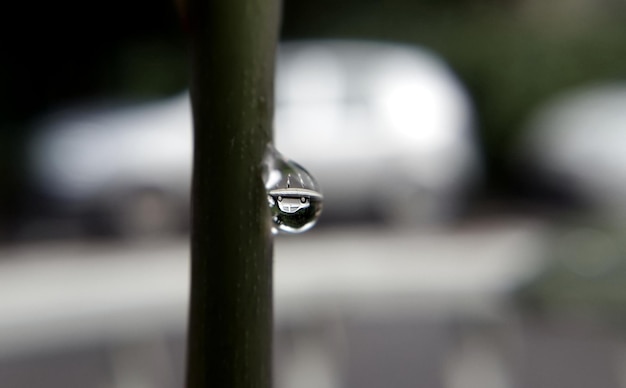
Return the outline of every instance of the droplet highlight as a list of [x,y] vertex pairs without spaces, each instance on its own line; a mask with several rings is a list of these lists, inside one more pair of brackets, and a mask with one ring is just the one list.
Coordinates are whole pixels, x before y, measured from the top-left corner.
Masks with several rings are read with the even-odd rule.
[[295,162],[286,158],[271,146],[268,146],[264,163],[264,181],[268,196],[267,198],[271,216],[272,230],[275,234],[280,232],[291,233],[300,233],[308,230],[314,226],[322,212],[323,198],[319,185],[307,170]]

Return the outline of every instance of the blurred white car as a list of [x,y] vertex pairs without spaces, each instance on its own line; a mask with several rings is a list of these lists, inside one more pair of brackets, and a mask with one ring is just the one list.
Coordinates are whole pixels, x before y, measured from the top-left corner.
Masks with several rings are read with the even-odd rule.
[[605,218],[623,224],[626,220],[626,83],[607,83],[587,86],[559,95],[541,107],[531,118],[518,154],[518,158],[525,161],[557,184],[564,186]]
[[[275,142],[281,152],[305,166],[317,178],[324,192],[326,217],[377,214],[394,221],[441,221],[453,214],[462,203],[480,170],[472,137],[472,108],[464,89],[444,62],[431,53],[415,47],[369,42],[334,41],[313,41],[282,44],[277,60]],[[116,231],[126,233],[171,229],[186,222],[192,146],[189,96],[185,93],[169,99],[145,105],[91,112],[75,112],[47,120],[31,148],[34,176],[38,186],[49,197],[72,205],[78,213],[100,215],[92,218],[107,222]]]

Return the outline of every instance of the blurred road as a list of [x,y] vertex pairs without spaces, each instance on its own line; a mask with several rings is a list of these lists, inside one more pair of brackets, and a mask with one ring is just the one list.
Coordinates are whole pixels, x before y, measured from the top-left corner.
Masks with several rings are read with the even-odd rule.
[[[507,385],[485,385],[484,380],[502,381],[510,373],[502,363],[497,340],[479,338],[478,344],[459,356],[450,336],[454,333],[462,339],[468,336],[450,326],[455,322],[499,322],[510,308],[509,291],[540,268],[542,253],[547,241],[547,227],[537,222],[519,221],[499,221],[449,230],[392,229],[379,227],[341,228],[323,228],[298,236],[278,236],[275,246],[275,286],[277,387],[291,387],[296,382],[307,382],[314,387],[376,387],[391,379],[396,387],[414,386],[414,381],[431,382],[423,386],[442,386],[440,381],[456,376],[462,384],[449,387],[482,387]],[[156,344],[173,344],[171,381],[182,381],[185,324],[189,283],[188,240],[180,238],[155,242],[116,243],[76,242],[41,243],[1,248],[0,253],[0,358],[0,370],[16,379],[12,387],[32,386],[19,383],[30,379],[31,373],[15,374],[19,365],[34,368],[27,357],[43,357],[42,366],[68,349],[93,349],[105,343],[113,360],[127,360],[128,349],[145,352],[132,359],[134,363],[150,361]],[[131,378],[157,382],[163,367],[135,368]],[[474,365],[478,355],[486,364]],[[448,366],[450,354],[454,356],[452,367]],[[475,382],[468,385],[468,372]],[[156,383],[148,386],[178,386]]]
[[[542,250],[546,241],[546,227],[534,222],[504,222],[499,222],[446,231],[374,228],[334,229],[327,228],[297,236],[278,236],[275,246],[275,276],[276,314],[278,320],[305,319],[330,311],[339,311],[354,314],[448,314],[452,313],[490,314],[497,309],[509,290],[539,269]],[[0,328],[19,327],[33,323],[28,312],[48,310],[47,319],[67,319],[76,314],[87,320],[92,311],[94,319],[108,309],[127,311],[132,318],[132,311],[145,312],[147,306],[152,306],[153,313],[165,316],[184,316],[188,291],[188,243],[185,238],[166,241],[133,243],[43,243],[4,248],[0,252],[0,304],[4,313]],[[77,311],[68,317],[68,310]]]

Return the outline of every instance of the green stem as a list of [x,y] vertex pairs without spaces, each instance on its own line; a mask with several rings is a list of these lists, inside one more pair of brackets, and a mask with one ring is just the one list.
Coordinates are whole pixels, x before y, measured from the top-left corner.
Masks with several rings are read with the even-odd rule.
[[267,197],[262,180],[262,161],[266,146],[272,139],[273,89],[274,62],[280,11],[280,0],[189,0],[188,13],[192,55],[192,81],[191,90],[194,127],[194,159],[193,163],[191,261],[191,290],[186,388],[218,387],[231,388],[257,387],[267,388],[271,385],[272,292],[272,244]]

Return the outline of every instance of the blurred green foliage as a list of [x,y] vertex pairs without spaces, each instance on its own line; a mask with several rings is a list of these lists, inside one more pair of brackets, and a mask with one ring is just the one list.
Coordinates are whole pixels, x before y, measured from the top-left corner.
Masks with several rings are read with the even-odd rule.
[[546,265],[540,272],[538,276],[534,277],[515,291],[515,300],[528,311],[559,313],[574,313],[616,320],[622,324],[626,323],[626,230],[620,227],[610,227],[598,223],[595,227],[571,225],[562,229],[554,236],[545,261]]
[[177,39],[137,39],[136,40],[126,41],[119,45],[115,54],[109,58],[108,71],[104,72],[100,87],[104,94],[138,98],[151,98],[178,93],[188,86],[188,60],[185,46]]
[[577,274],[561,266],[555,265],[526,287],[519,291],[518,298],[522,305],[534,310],[561,312],[575,312],[601,314],[618,317],[622,320],[626,319],[626,291],[624,286],[626,279],[626,266],[622,265],[619,271],[602,276],[588,278]]

